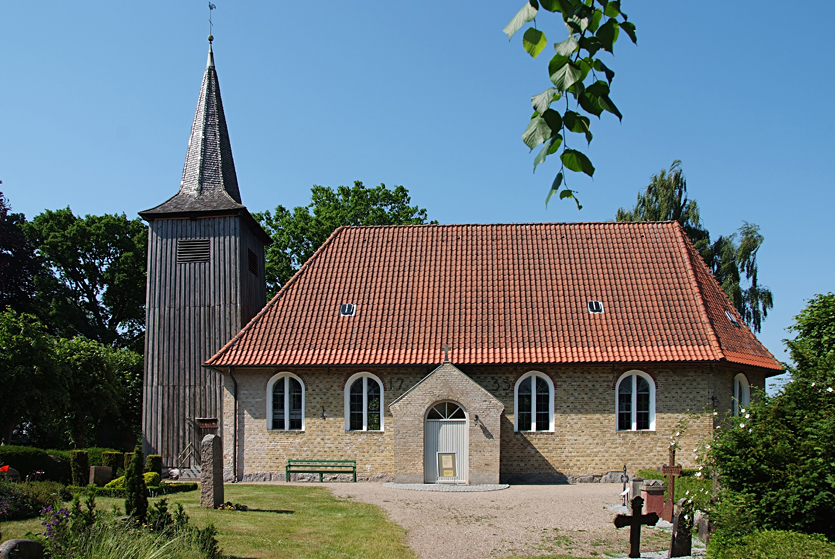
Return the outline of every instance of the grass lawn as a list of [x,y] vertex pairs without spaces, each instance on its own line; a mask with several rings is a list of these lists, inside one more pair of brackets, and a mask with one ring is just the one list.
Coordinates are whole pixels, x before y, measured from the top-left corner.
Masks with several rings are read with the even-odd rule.
[[[416,554],[405,544],[405,530],[388,520],[382,509],[372,505],[335,499],[329,491],[323,488],[274,485],[225,485],[225,500],[247,505],[250,511],[218,511],[199,508],[199,491],[169,495],[169,501],[182,503],[193,523],[201,527],[213,522],[219,533],[218,539],[225,555],[239,559],[302,558],[414,558]],[[39,519],[3,523],[1,527],[3,540],[22,537],[28,532],[39,533],[42,529]],[[110,510],[113,505],[123,508],[124,500],[99,497],[97,504],[99,509]]]

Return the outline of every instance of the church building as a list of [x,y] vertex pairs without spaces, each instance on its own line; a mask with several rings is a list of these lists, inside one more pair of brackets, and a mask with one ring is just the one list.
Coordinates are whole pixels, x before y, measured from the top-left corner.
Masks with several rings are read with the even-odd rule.
[[147,448],[164,453],[168,464],[200,435],[193,423],[200,418],[216,419],[223,442],[227,480],[281,480],[288,459],[357,460],[358,478],[416,483],[500,483],[603,479],[626,466],[630,471],[663,464],[677,423],[690,412],[700,413],[682,437],[678,459],[686,467],[694,466],[694,444],[729,413],[737,413],[781,366],[749,330],[678,223],[558,223],[342,227],[336,231],[264,307],[264,245],[270,241],[240,202],[211,52],[178,195],[143,215],[150,225],[144,434]]

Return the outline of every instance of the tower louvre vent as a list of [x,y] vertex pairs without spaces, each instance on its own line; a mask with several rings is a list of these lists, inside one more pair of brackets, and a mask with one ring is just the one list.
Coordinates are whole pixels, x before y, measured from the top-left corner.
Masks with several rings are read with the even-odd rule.
[[210,256],[210,239],[181,239],[177,241],[177,263],[209,262]]
[[259,269],[257,256],[253,251],[248,249],[248,261],[249,271],[258,277],[258,269]]

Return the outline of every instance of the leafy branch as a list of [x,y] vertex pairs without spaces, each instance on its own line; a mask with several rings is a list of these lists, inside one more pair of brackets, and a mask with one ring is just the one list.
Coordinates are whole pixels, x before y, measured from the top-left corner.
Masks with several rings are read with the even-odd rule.
[[[546,206],[554,194],[559,194],[560,199],[575,199],[578,209],[582,208],[574,190],[569,189],[565,180],[565,169],[592,177],[596,168],[584,153],[568,146],[569,132],[583,135],[589,145],[593,137],[590,128],[591,121],[585,114],[600,117],[603,112],[609,112],[622,120],[622,115],[610,97],[610,87],[615,74],[597,55],[603,52],[612,54],[621,30],[636,44],[637,40],[635,26],[622,11],[619,0],[528,0],[503,30],[510,38],[526,24],[533,22],[523,35],[523,49],[536,59],[547,44],[546,34],[536,27],[536,18],[540,9],[561,14],[568,33],[566,39],[554,44],[555,54],[548,64],[548,73],[553,86],[530,99],[534,112],[521,140],[531,149],[542,146],[534,161],[534,170],[550,155],[560,152],[561,166],[546,197]],[[565,109],[561,111],[551,107],[555,102],[565,98]]]

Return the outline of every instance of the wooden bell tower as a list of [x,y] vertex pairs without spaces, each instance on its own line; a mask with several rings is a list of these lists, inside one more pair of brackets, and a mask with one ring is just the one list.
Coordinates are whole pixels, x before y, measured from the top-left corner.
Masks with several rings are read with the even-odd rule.
[[266,304],[265,247],[271,240],[241,201],[213,55],[210,36],[208,59],[192,127],[179,191],[169,200],[139,214],[149,225],[147,277],[145,366],[142,428],[144,453],[162,454],[166,466],[192,466],[192,458],[199,452],[201,431],[197,419],[220,419],[222,378],[217,372],[203,368],[202,364],[232,338]]

